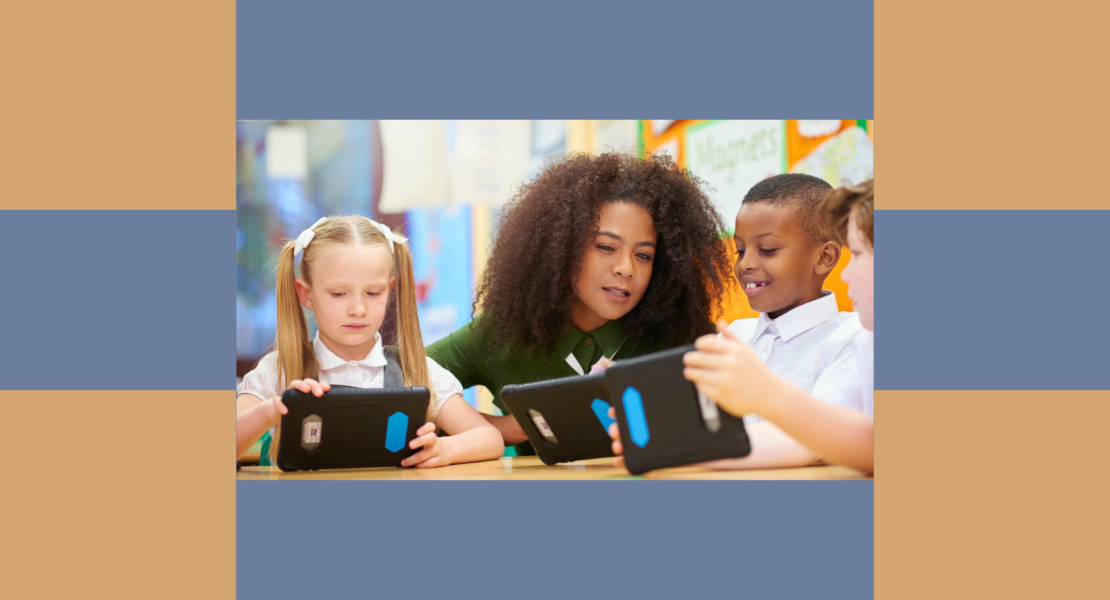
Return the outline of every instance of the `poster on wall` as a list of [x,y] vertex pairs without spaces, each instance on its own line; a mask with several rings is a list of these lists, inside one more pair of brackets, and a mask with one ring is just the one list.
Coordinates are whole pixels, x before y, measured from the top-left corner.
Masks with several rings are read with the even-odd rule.
[[749,189],[761,179],[786,172],[786,147],[785,122],[780,120],[741,120],[737,121],[709,121],[691,126],[685,132],[685,162],[688,169],[714,189],[708,194],[727,223],[731,223]]
[[853,126],[845,129],[822,143],[794,165],[790,171],[817,176],[837,188],[845,178],[856,185],[874,177],[874,148],[872,140],[861,127]]
[[532,146],[527,179],[530,180],[537,176],[543,168],[545,160],[549,157],[557,156],[566,152],[567,125],[565,120],[533,120],[532,125]]
[[512,187],[520,184],[529,173],[529,162],[532,155],[532,122],[527,120],[511,121],[499,121],[489,120],[477,121],[461,120],[456,123],[456,136],[451,159],[451,197],[455,200],[467,204],[499,206],[510,199]]
[[382,143],[383,173],[381,195],[378,210],[382,213],[399,213],[414,207],[443,206],[450,200],[448,177],[447,139],[444,122],[435,120],[422,121],[384,120],[379,122]]

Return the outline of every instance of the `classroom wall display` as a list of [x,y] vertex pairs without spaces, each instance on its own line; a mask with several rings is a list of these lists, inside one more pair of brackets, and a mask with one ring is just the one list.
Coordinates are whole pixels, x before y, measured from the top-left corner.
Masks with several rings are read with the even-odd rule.
[[735,215],[747,190],[764,178],[786,172],[787,160],[785,122],[772,120],[750,121],[707,121],[687,127],[685,131],[685,166],[713,188],[708,194],[723,216]]
[[[686,168],[711,186],[710,196],[725,220],[731,249],[731,226],[744,195],[750,187],[765,177],[786,172],[801,172],[819,177],[836,187],[845,179],[859,183],[874,176],[873,121],[855,120],[713,121],[679,120],[665,122],[665,127],[648,120],[639,124],[640,147],[645,154],[669,153],[679,166]],[[749,305],[746,297],[733,280],[719,318],[730,320],[759,316]],[[852,311],[852,303],[840,275],[848,260],[848,252],[843,252],[839,263],[826,280],[824,288],[835,293],[840,310]]]
[[[472,293],[474,286],[471,258],[471,207],[457,206],[414,209],[405,214],[406,231],[412,255],[417,294],[417,305],[423,341],[427,345],[439,340],[470,321]],[[478,407],[477,392],[474,388],[464,391],[464,398],[473,406]]]

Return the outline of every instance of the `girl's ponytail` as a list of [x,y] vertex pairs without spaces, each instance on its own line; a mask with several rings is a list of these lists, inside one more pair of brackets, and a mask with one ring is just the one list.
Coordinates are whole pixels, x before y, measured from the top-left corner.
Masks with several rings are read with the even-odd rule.
[[435,422],[437,402],[435,390],[429,374],[418,318],[414,275],[411,255],[407,243],[394,243],[396,272],[394,315],[397,328],[398,348],[406,386],[426,386],[430,392],[428,422]]
[[[295,241],[289,240],[280,251],[276,284],[277,298],[277,323],[276,342],[279,389],[287,389],[293,380],[308,378],[317,378],[317,364],[312,343],[308,335],[307,323],[296,291],[294,253]],[[271,464],[275,464],[280,437],[280,423],[275,428],[270,447]]]

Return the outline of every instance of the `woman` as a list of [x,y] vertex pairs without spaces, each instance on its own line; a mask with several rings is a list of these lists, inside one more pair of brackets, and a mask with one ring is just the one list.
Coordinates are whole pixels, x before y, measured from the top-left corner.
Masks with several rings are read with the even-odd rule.
[[426,354],[455,375],[465,387],[485,385],[504,416],[484,415],[502,434],[506,445],[518,445],[518,454],[534,454],[523,431],[499,398],[504,386],[588,373],[602,359],[624,358],[689,343],[712,330],[711,312],[722,296],[732,268],[723,236],[724,224],[701,188],[701,182],[665,157],[642,158],[614,153],[595,156],[575,154],[547,166],[536,179],[524,185],[507,207],[473,306],[482,313],[466,326],[428,347]]

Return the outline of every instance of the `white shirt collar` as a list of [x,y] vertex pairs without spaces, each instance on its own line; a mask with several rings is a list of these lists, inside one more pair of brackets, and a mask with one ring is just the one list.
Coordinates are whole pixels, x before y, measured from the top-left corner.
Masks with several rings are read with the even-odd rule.
[[766,313],[761,313],[756,324],[756,339],[769,329],[771,333],[778,333],[784,341],[788,341],[792,338],[837,316],[839,311],[835,296],[832,292],[823,291],[821,298],[799,306],[791,310],[777,319],[770,319]]
[[[329,370],[348,363],[349,362],[342,359],[329,350],[319,337],[318,331],[312,345],[316,354],[318,366],[321,371]],[[367,356],[363,359],[355,362],[361,365],[371,367],[384,367],[386,364],[380,332],[375,332],[375,344]]]

